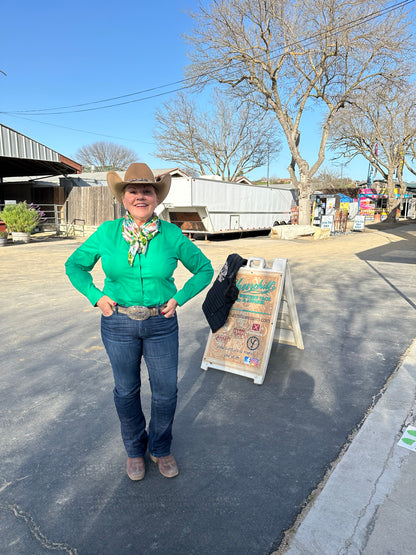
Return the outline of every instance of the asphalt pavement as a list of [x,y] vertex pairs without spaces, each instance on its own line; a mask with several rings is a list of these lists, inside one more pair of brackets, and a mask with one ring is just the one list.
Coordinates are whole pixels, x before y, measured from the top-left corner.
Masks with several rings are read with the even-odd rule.
[[[48,240],[0,248],[1,288],[0,405],[1,423],[0,500],[0,554],[37,555],[54,551],[73,554],[266,555],[278,550],[296,553],[414,553],[396,541],[415,533],[407,518],[414,513],[414,491],[410,486],[416,454],[396,444],[406,425],[414,424],[415,368],[416,276],[416,224],[381,231],[368,231],[315,242],[301,239],[289,242],[262,237],[209,243],[197,242],[212,261],[217,273],[229,253],[289,260],[305,350],[285,345],[273,345],[264,383],[256,386],[250,379],[217,370],[200,368],[209,329],[201,310],[204,292],[180,309],[179,403],[174,428],[173,451],[181,473],[173,480],[163,478],[148,458],[145,480],[133,484],[125,474],[125,457],[112,398],[112,375],[99,335],[99,313],[67,283],[62,264],[80,240]],[[148,380],[143,381],[143,406],[149,412],[150,394]],[[186,278],[186,271],[179,269],[178,284]],[[393,547],[382,538],[390,537]]]
[[416,511],[416,442],[408,432],[416,430],[416,342],[415,340],[399,367],[389,380],[378,402],[370,412],[361,428],[336,465],[320,492],[299,518],[300,523],[289,532],[278,552],[289,555],[331,555],[336,554],[395,555],[411,555],[415,553],[416,539],[415,515]]

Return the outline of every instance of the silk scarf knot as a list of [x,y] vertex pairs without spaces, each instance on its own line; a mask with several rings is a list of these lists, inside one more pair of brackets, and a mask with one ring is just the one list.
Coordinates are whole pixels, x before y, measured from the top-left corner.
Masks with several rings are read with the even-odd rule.
[[138,253],[142,253],[145,255],[150,241],[159,232],[160,222],[159,218],[155,215],[147,222],[142,226],[138,226],[129,213],[126,213],[122,226],[122,234],[125,240],[130,246],[128,254],[128,261],[131,267],[133,265],[135,257]]

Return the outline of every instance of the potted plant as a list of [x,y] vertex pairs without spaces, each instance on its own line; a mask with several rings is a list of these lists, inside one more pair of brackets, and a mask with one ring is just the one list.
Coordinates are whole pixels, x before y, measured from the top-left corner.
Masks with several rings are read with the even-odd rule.
[[0,247],[5,246],[6,246],[7,242],[8,234],[8,232],[4,230],[1,230],[0,233]]
[[12,235],[12,241],[18,241],[29,242],[30,240],[31,234],[43,219],[44,215],[42,211],[37,207],[32,204],[28,204],[24,201],[17,204],[10,204],[6,205],[0,215],[0,219],[6,224],[7,229]]

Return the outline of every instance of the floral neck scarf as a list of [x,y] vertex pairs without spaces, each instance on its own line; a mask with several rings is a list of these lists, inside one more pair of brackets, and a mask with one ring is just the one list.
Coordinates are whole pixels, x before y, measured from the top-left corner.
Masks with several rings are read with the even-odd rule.
[[160,225],[159,218],[155,215],[147,222],[142,226],[138,226],[129,213],[126,213],[124,221],[122,225],[122,234],[124,238],[130,246],[128,254],[128,261],[131,267],[133,265],[136,254],[141,252],[145,255],[147,250],[149,241],[158,233]]

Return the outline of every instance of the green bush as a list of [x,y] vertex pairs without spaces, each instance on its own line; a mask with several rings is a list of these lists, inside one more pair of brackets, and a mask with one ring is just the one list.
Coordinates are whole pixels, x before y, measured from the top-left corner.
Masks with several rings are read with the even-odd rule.
[[24,232],[31,233],[40,224],[45,214],[32,204],[28,205],[25,201],[19,203],[6,205],[0,214],[0,218],[6,225],[9,232]]

